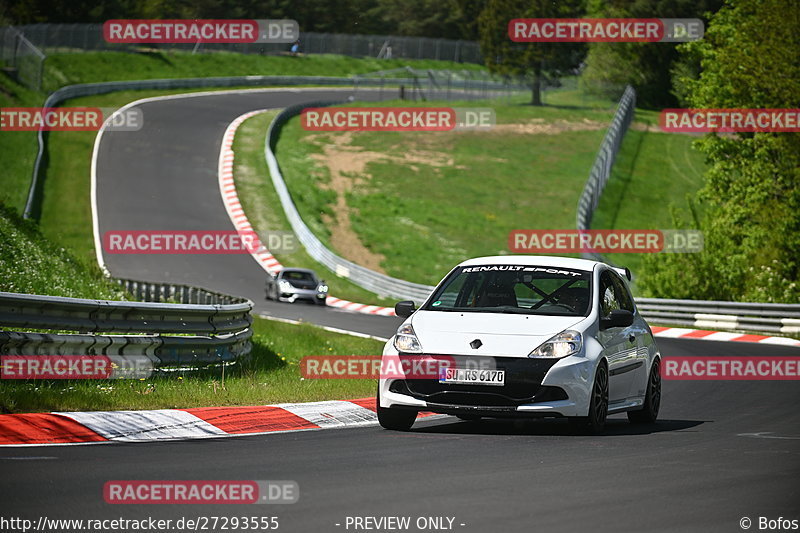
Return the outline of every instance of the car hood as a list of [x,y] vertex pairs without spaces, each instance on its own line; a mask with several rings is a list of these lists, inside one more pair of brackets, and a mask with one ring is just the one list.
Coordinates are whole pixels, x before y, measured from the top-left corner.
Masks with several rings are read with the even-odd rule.
[[[425,353],[451,355],[484,355],[514,357],[524,357],[548,339],[584,320],[585,317],[542,316],[499,313],[471,313],[431,311],[418,310],[413,316],[411,322]],[[481,346],[475,350],[469,345],[476,339],[481,340]]]

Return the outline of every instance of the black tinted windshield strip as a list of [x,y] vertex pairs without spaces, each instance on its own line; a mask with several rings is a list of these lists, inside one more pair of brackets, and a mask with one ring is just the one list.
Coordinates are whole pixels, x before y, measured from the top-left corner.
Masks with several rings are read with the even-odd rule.
[[[475,312],[480,313],[517,314],[551,316],[588,316],[591,311],[593,299],[592,280],[593,271],[558,267],[548,267],[537,265],[476,265],[456,268],[443,280],[422,308],[424,310],[469,313]],[[540,300],[528,301],[531,307],[520,306],[512,301],[511,305],[464,305],[475,300],[475,296],[470,294],[475,288],[475,284],[481,279],[471,275],[462,282],[456,281],[463,274],[474,274],[479,275],[483,273],[490,275],[495,272],[507,273],[534,274],[533,282],[537,280],[546,282],[550,280],[563,282],[555,290],[548,288],[530,287],[531,283],[516,282],[540,296]],[[586,300],[585,308],[551,303],[563,289],[568,289],[578,282],[586,286],[574,289],[584,289],[583,296]],[[461,283],[453,290],[450,285],[454,283]],[[525,301],[526,297],[521,295],[519,302]]]

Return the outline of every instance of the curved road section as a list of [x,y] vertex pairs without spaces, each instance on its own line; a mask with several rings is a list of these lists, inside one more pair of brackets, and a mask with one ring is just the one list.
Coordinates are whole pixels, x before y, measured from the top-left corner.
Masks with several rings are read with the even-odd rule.
[[[158,99],[149,99],[135,105],[142,111],[143,127],[137,131],[105,131],[96,146],[95,179],[95,199],[99,237],[110,231],[235,231],[220,196],[217,173],[219,153],[226,127],[241,114],[257,109],[280,108],[299,103],[326,100],[346,100],[351,90],[327,90],[280,89],[194,94]],[[393,334],[400,322],[397,318],[361,315],[301,304],[289,305],[266,301],[264,297],[265,272],[249,254],[112,254],[105,252],[103,256],[106,267],[116,277],[189,284],[249,298],[255,302],[257,312],[283,318],[299,320],[386,337]],[[361,90],[360,97],[370,94]]]
[[[800,387],[797,381],[664,381],[661,421],[651,426],[631,426],[622,416],[611,417],[605,436],[573,435],[564,422],[462,421],[452,418],[418,422],[410,433],[387,432],[375,427],[335,431],[289,433],[208,441],[38,449],[3,449],[0,458],[6,481],[14,479],[14,490],[4,493],[3,516],[14,515],[37,520],[46,507],[48,518],[180,518],[204,516],[278,516],[282,531],[527,531],[726,531],[759,530],[760,520],[800,519]],[[99,230],[233,230],[217,186],[217,157],[226,126],[245,111],[346,96],[344,92],[282,90],[174,98],[141,104],[145,126],[140,132],[116,132],[102,136],[97,159],[97,197]],[[262,312],[389,337],[399,320],[298,305],[277,305],[263,300],[264,271],[249,255],[104,255],[110,271],[117,276],[195,284],[253,299]],[[300,498],[296,504],[268,506],[106,505],[102,493],[105,481],[126,479],[293,480],[299,484]],[[657,339],[663,356],[798,356],[797,347],[675,339]],[[376,529],[382,517],[409,517],[410,527]]]

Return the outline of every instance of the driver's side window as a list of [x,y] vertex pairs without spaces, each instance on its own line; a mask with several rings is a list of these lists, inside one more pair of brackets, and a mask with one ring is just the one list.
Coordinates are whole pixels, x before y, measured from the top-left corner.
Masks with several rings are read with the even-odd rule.
[[611,311],[621,309],[620,303],[615,291],[615,285],[612,277],[608,271],[606,271],[601,275],[600,284],[600,304],[601,316],[604,318],[610,315]]

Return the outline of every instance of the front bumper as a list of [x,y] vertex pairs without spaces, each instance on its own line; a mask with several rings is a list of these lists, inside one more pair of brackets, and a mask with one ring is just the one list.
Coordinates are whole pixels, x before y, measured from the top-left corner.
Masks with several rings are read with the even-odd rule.
[[[487,357],[495,367],[506,371],[505,385],[501,386],[441,384],[435,379],[381,379],[379,383],[379,400],[382,407],[413,409],[453,415],[465,414],[492,417],[563,417],[586,416],[588,412],[594,362],[583,357],[571,356],[560,359],[540,359],[509,357]],[[454,356],[457,367],[461,361],[459,356]]]
[[292,303],[298,300],[305,300],[317,302],[318,301],[325,301],[327,297],[327,293],[317,291],[316,289],[302,289],[294,287],[285,291],[279,289],[278,297],[280,301],[283,301]]

